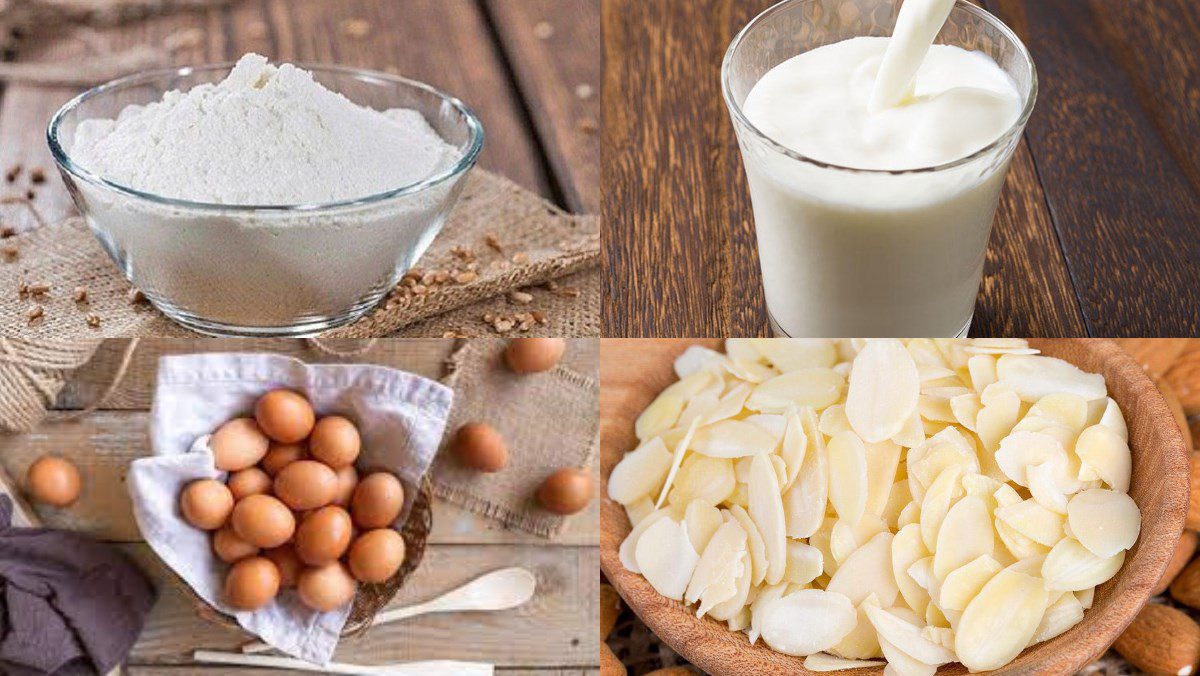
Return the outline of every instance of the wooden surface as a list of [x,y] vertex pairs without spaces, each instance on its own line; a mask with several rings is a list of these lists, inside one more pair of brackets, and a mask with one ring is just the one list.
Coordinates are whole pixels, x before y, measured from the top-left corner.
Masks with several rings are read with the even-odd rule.
[[[309,361],[361,361],[387,365],[438,378],[455,341],[437,340],[379,341],[367,354],[341,360],[311,349],[304,341],[237,341],[153,339],[140,343],[126,379],[102,409],[77,422],[64,420],[68,410],[91,404],[110,380],[126,341],[108,340],[94,358],[63,391],[52,417],[29,434],[0,436],[0,471],[21,478],[29,464],[44,453],[57,453],[75,460],[86,478],[84,494],[76,505],[65,510],[37,507],[37,513],[47,525],[84,531],[125,548],[158,582],[162,594],[131,656],[128,673],[193,675],[256,674],[269,672],[192,665],[189,654],[195,649],[235,650],[249,637],[201,620],[177,581],[141,540],[132,516],[125,479],[129,461],[149,453],[147,422],[155,362],[162,354],[204,351],[251,351],[268,349]],[[389,607],[396,607],[435,596],[487,571],[507,566],[524,566],[535,572],[539,589],[533,601],[512,612],[432,615],[374,628],[362,637],[342,641],[335,657],[338,661],[367,664],[428,659],[465,659],[495,662],[501,675],[560,676],[598,673],[598,504],[570,519],[563,535],[552,541],[531,534],[506,531],[494,522],[440,500],[435,502],[433,527],[424,561]],[[342,349],[355,347],[353,340],[332,345]],[[585,345],[577,351],[584,355],[592,349]]]
[[[1200,136],[1200,56],[1188,46],[1200,41],[1200,8],[1187,0],[982,0],[982,4],[1015,29],[1030,48],[1039,71],[1040,97],[1023,144],[1018,148],[997,217],[972,331],[977,335],[1100,336],[1194,336],[1200,334],[1200,165],[1194,144]],[[647,337],[769,334],[761,287],[752,217],[735,137],[719,89],[719,65],[731,38],[745,23],[776,0],[605,0],[602,14],[606,51],[603,177],[606,190],[605,297],[619,299],[604,306],[605,335]]]
[[[1035,340],[1033,346],[1105,377],[1111,395],[1120,405],[1128,421],[1134,466],[1130,494],[1143,512],[1142,532],[1118,576],[1098,589],[1095,604],[1079,625],[1057,638],[1026,651],[998,674],[1073,673],[1100,655],[1134,617],[1165,568],[1181,532],[1187,507],[1189,463],[1183,439],[1165,402],[1135,360],[1110,341],[1078,340]],[[729,632],[724,624],[706,618],[700,621],[680,603],[661,598],[642,577],[626,571],[618,560],[618,547],[630,529],[623,507],[603,496],[601,508],[601,569],[625,600],[656,634],[681,655],[714,676],[748,673],[806,673],[801,660],[770,651],[761,644],[750,647],[744,634]],[[663,388],[676,380],[672,367],[673,358],[695,341],[685,340],[604,340],[601,351],[601,435],[602,495],[606,495],[606,478],[622,455],[636,445],[632,421]],[[967,673],[959,664],[941,669],[942,675]],[[883,669],[863,670],[845,673],[880,673]]]

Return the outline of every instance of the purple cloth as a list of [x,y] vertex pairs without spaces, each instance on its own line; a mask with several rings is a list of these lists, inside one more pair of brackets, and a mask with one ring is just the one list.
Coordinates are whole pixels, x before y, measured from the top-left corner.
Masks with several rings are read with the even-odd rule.
[[117,548],[72,532],[42,528],[19,528],[10,526],[13,508],[9,497],[0,495],[0,673],[16,676],[106,674],[125,659],[141,631],[147,615],[156,599],[156,590],[139,568]]

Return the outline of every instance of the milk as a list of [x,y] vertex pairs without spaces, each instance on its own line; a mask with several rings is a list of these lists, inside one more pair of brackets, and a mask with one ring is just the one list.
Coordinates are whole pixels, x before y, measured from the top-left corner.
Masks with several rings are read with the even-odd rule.
[[[1009,134],[1020,119],[1026,98],[1009,75],[986,55],[932,42],[954,5],[950,0],[905,0],[893,37],[856,37],[811,49],[775,65],[752,86],[741,108],[756,130],[791,153],[739,128],[754,212],[767,302],[776,330],[794,336],[951,336],[966,332],[972,316],[992,221],[1017,134]],[[980,153],[1004,136],[1005,143]]]

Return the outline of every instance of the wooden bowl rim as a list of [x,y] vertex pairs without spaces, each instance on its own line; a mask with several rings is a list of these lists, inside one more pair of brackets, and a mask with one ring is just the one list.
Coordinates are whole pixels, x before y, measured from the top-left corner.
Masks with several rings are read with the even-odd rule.
[[[1074,673],[1103,654],[1131,622],[1150,597],[1151,588],[1161,578],[1183,529],[1189,498],[1190,457],[1181,432],[1173,422],[1173,416],[1157,388],[1133,358],[1110,339],[1069,338],[1065,339],[1030,339],[1032,347],[1075,344],[1094,352],[1119,379],[1128,379],[1142,391],[1153,394],[1151,418],[1172,422],[1162,426],[1167,436],[1166,448],[1160,450],[1168,470],[1163,477],[1163,503],[1157,529],[1146,529],[1147,517],[1143,511],[1143,528],[1132,556],[1128,557],[1118,574],[1101,587],[1107,589],[1134,570],[1140,574],[1133,591],[1117,599],[1108,614],[1096,616],[1089,610],[1083,622],[1058,637],[1024,650],[1012,663],[992,673],[1007,674]],[[600,559],[602,572],[629,606],[658,637],[686,659],[713,676],[740,676],[748,666],[769,670],[765,673],[819,674],[803,668],[803,659],[774,652],[760,643],[751,647],[744,632],[730,632],[725,624],[706,617],[700,620],[684,604],[661,597],[642,576],[627,571],[619,561],[618,549],[631,527],[622,506],[608,498],[607,481],[611,468],[603,461],[610,444],[601,438],[601,540]],[[883,673],[882,666],[835,672],[852,676]],[[962,665],[955,663],[938,668],[940,676],[968,673]],[[683,346],[714,339],[677,339],[668,341]],[[1054,660],[1052,669],[1031,658],[1036,654]],[[1134,402],[1119,402],[1128,422]],[[606,412],[601,408],[602,428]],[[605,361],[602,351],[601,362],[602,373]],[[618,527],[603,528],[606,522]],[[646,342],[656,342],[660,339],[642,339]],[[622,453],[629,449],[611,449]]]

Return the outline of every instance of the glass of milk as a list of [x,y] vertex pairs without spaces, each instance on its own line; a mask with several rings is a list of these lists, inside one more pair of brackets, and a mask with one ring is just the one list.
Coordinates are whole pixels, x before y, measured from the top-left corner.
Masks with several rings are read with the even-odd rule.
[[[1000,134],[963,156],[926,165],[916,153],[897,166],[864,167],[820,160],[797,151],[752,123],[745,106],[756,84],[778,65],[821,47],[864,36],[891,37],[901,4],[900,0],[784,0],[754,19],[731,43],[722,68],[723,91],[739,141],[753,205],[767,305],[776,334],[794,336],[958,336],[969,332],[996,207],[1013,153],[1034,106],[1038,82],[1030,54],[1014,33],[994,16],[961,0],[955,4],[934,42],[985,54],[1007,75],[1020,100],[1015,102],[1013,123]],[[812,114],[828,102],[800,96],[784,114]],[[838,136],[817,139],[837,153]]]

